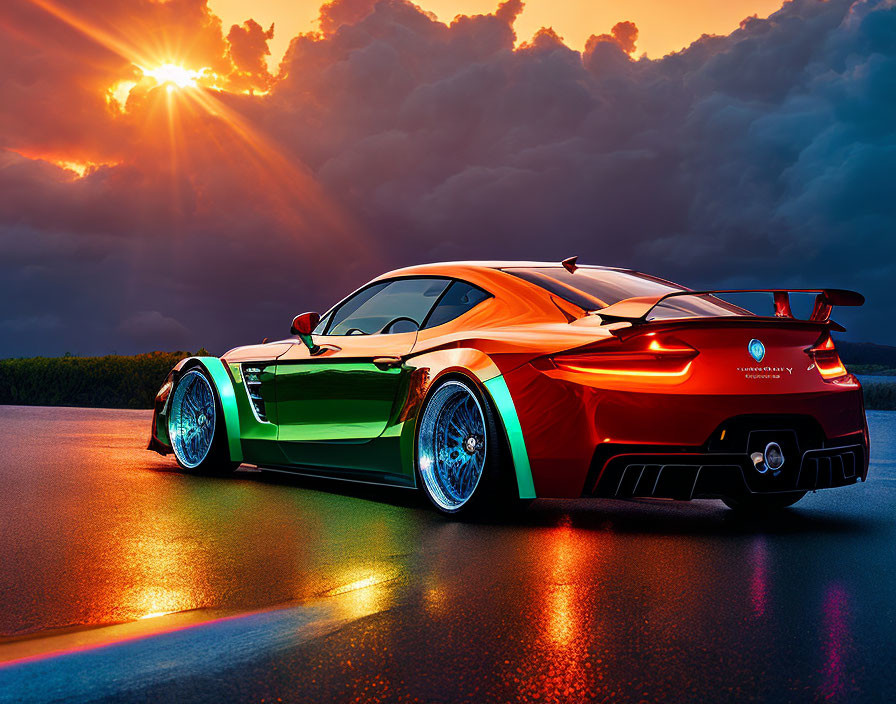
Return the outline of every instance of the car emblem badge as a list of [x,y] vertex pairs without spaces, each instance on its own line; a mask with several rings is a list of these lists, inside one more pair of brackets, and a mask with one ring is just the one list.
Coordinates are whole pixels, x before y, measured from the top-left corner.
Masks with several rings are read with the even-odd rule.
[[752,339],[748,345],[748,351],[752,358],[758,363],[762,361],[765,355],[765,348],[763,343],[757,339]]

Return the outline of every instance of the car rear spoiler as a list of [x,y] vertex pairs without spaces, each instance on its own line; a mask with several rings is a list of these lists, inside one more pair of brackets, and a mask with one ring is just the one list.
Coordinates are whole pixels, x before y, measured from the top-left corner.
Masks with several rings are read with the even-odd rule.
[[790,304],[790,293],[816,293],[815,303],[808,321],[818,323],[828,323],[833,306],[862,306],[866,300],[863,295],[855,291],[840,289],[721,289],[719,290],[682,290],[655,296],[646,296],[629,298],[592,312],[608,322],[627,321],[632,323],[645,322],[648,315],[654,308],[670,298],[684,296],[700,296],[736,293],[773,293],[775,310],[774,318],[795,319]]

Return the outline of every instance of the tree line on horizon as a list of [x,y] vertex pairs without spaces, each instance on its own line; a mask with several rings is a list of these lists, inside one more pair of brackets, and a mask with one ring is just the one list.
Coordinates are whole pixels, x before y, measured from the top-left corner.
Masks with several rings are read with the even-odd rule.
[[[54,358],[44,357],[5,359],[0,360],[0,404],[140,409],[151,408],[156,394],[169,372],[177,362],[192,353],[184,351],[155,352],[132,355],[110,355],[99,357],[80,357],[69,355]],[[198,354],[207,352],[201,349]]]

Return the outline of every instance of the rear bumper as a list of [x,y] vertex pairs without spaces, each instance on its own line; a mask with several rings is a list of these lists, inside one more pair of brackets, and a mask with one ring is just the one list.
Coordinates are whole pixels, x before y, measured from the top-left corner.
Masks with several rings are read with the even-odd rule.
[[[861,388],[835,388],[817,393],[689,394],[685,388],[655,392],[608,390],[553,378],[526,364],[504,375],[519,415],[537,497],[622,496],[653,496],[671,498],[733,496],[753,492],[799,491],[852,484],[867,477],[868,451],[867,434]],[[774,481],[757,473],[749,453],[763,449],[771,439],[785,447],[786,464]],[[849,454],[828,450],[849,447]]]
[[738,497],[758,493],[773,493],[816,490],[850,485],[867,478],[867,450],[860,442],[808,450],[790,458],[775,476],[758,473],[748,455],[701,452],[687,453],[622,453],[613,455],[594,472],[593,482],[586,487],[585,495],[610,498],[659,498],[683,500],[698,498]]

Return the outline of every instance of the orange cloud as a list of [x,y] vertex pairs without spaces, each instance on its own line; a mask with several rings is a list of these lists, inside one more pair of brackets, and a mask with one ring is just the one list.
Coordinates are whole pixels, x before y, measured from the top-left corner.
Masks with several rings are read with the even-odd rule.
[[602,42],[609,42],[617,44],[624,52],[630,54],[634,52],[639,32],[637,26],[632,22],[628,21],[620,22],[613,26],[610,34],[592,35],[586,43],[585,52],[593,51],[595,44]]
[[267,69],[265,58],[271,54],[267,43],[274,37],[274,24],[266,32],[255,20],[249,19],[241,25],[233,25],[228,34],[229,54],[235,70],[229,76],[231,86],[241,87],[245,90],[267,90],[273,82],[273,77]]

